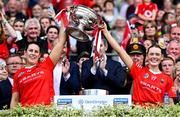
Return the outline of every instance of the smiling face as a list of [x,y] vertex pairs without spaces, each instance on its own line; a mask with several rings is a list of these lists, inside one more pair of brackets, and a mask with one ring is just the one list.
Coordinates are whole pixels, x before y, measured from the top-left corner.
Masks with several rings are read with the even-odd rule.
[[26,60],[27,66],[31,66],[37,64],[40,57],[41,56],[40,51],[40,47],[38,45],[34,44],[30,44],[24,54],[25,54],[26,58]]
[[147,53],[147,57],[148,65],[151,67],[158,67],[163,57],[161,51],[161,49],[157,47],[153,46],[154,47],[150,47]]
[[38,27],[35,23],[31,23],[26,30],[28,40],[29,39],[33,39],[31,40],[36,39],[38,38],[36,37],[38,37],[40,33],[40,29]]
[[156,28],[153,24],[149,23],[148,23],[145,28],[145,35],[148,36],[155,36],[156,32]]

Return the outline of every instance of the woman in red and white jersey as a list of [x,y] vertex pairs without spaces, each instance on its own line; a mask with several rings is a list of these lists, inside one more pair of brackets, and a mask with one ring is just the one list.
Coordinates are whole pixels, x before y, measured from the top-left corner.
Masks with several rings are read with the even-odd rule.
[[[172,78],[160,71],[159,66],[160,63],[163,58],[163,56],[162,51],[160,47],[156,45],[152,45],[147,51],[147,56],[148,66],[144,67],[138,64],[133,62],[131,58],[125,51],[114,39],[110,34],[107,29],[105,24],[102,26],[99,27],[102,28],[102,31],[108,41],[113,48],[114,49],[116,50],[118,54],[125,63],[130,70],[130,72],[134,81],[133,89],[133,93],[132,98],[134,103],[137,104],[143,105],[150,104],[163,104],[163,99],[165,92],[167,92],[170,98],[170,104],[173,104],[173,98],[177,97],[176,96],[176,93]],[[136,49],[136,47],[133,48]]]

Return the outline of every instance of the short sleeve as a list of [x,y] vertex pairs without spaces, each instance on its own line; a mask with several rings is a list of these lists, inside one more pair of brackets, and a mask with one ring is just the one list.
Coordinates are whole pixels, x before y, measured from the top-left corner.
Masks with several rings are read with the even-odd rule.
[[137,78],[137,76],[141,73],[142,69],[142,66],[136,63],[132,63],[134,64],[132,65],[130,73],[133,79]]
[[44,68],[52,71],[53,70],[55,66],[53,62],[52,61],[48,55],[48,57],[38,65],[42,66]]

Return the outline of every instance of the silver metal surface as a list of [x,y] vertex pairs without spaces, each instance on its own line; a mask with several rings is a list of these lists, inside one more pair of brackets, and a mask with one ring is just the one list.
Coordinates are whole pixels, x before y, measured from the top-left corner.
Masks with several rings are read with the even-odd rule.
[[95,30],[93,29],[97,26],[98,18],[97,14],[91,9],[87,7],[83,6],[72,6],[69,11],[70,13],[70,18],[68,27],[66,29],[67,34],[68,34],[79,41],[84,42],[88,41],[89,39],[88,34],[85,32],[88,31]]
[[100,89],[85,89],[83,90],[82,91],[82,95],[108,95],[110,93],[106,90]]

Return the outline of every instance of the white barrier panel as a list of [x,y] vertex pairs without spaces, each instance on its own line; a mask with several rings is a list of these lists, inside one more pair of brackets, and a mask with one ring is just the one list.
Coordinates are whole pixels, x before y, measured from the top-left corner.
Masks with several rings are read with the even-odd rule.
[[100,106],[107,105],[124,104],[131,105],[132,103],[131,95],[102,95],[104,96],[100,95],[68,95],[64,96],[54,96],[54,102],[57,106],[59,108],[63,108],[64,106],[68,106],[73,107],[79,109],[83,107],[83,109],[87,109],[90,110],[95,107]]

